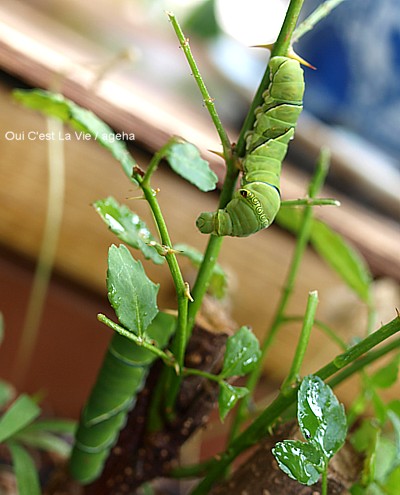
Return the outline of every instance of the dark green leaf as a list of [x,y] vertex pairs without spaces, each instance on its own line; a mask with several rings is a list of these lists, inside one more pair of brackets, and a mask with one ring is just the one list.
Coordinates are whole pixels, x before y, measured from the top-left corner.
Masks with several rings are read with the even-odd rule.
[[278,442],[272,450],[272,452],[276,459],[281,470],[286,473],[289,477],[298,481],[303,484],[312,485],[317,482],[325,466],[323,456],[317,447],[311,444],[293,440],[285,440],[281,442]]
[[[365,262],[359,253],[340,236],[324,223],[318,220],[313,220],[311,229],[310,242],[319,254],[342,278],[356,293],[363,301],[368,302],[370,298],[370,285],[372,279],[368,268]],[[301,222],[301,210],[294,208],[281,208],[276,219],[277,223],[293,233],[298,233]]]
[[249,393],[248,389],[244,387],[236,387],[231,385],[224,381],[219,382],[220,388],[218,400],[219,410],[221,421],[223,421],[229,412],[235,405],[237,401]]
[[15,393],[15,391],[11,384],[2,380],[0,380],[0,410],[5,407],[8,403],[13,397]]
[[9,408],[0,419],[0,442],[1,442],[9,438],[22,429],[37,418],[41,412],[38,406],[29,396],[22,394],[13,402]]
[[394,411],[390,410],[388,410],[387,415],[393,426],[395,441],[396,454],[395,457],[395,463],[396,467],[400,465],[400,418]]
[[226,349],[225,353],[223,367],[220,376],[224,378],[235,376],[243,376],[252,370],[258,361],[261,355],[258,339],[256,337],[249,328],[250,327],[242,326],[237,333],[227,339]]
[[156,302],[159,285],[153,283],[145,274],[142,264],[138,261],[134,260],[127,248],[123,244],[119,247],[112,245],[109,250],[107,280],[108,296],[111,304],[115,311],[119,321],[124,327],[138,335],[143,335],[147,327],[158,313],[157,302]]
[[210,169],[207,161],[201,158],[199,151],[193,144],[186,142],[180,142],[170,145],[166,154],[166,158],[172,169],[178,174],[196,186],[202,191],[207,192],[215,189],[218,179],[217,175]]
[[340,448],[344,443],[347,433],[347,425],[344,407],[339,402],[329,386],[327,385],[317,376],[309,375],[302,380],[298,395],[298,419],[301,430],[305,438],[310,442],[318,446],[328,459],[332,457]]
[[33,460],[27,451],[20,445],[14,442],[8,442],[7,444],[11,452],[12,457],[12,461],[17,483],[18,493],[20,495],[41,495],[41,489],[37,470]]
[[[213,269],[210,281],[209,290],[216,298],[221,299],[225,296],[227,285],[227,276],[221,266],[217,262]],[[185,244],[178,244],[174,246],[174,248],[189,259],[196,268],[200,266],[203,260],[203,254],[194,248]]]
[[117,237],[130,246],[141,251],[146,259],[150,259],[157,264],[162,264],[166,259],[159,255],[156,249],[152,246],[148,244],[155,240],[144,221],[136,214],[129,209],[126,205],[120,205],[112,196],[108,198],[94,202],[93,206],[110,229]]
[[81,133],[88,133],[97,141],[108,150],[121,165],[124,171],[130,180],[137,182],[132,175],[136,162],[129,153],[124,142],[115,138],[115,135],[111,128],[90,111],[82,108],[60,94],[38,89],[32,90],[15,90],[13,94],[17,101],[29,108],[37,110],[46,115],[56,117],[76,129],[76,138],[84,140]]

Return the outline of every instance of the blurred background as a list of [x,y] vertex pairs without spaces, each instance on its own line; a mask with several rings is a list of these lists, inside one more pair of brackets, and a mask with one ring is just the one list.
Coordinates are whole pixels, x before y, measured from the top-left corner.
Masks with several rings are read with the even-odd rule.
[[[196,144],[222,180],[224,171],[221,160],[208,150],[220,150],[220,144],[165,12],[173,11],[179,19],[222,120],[234,142],[269,58],[269,51],[255,46],[274,42],[287,9],[288,0],[98,0],[94,3],[75,0],[3,0],[0,7],[0,175],[0,264],[0,300],[6,323],[5,341],[0,351],[0,375],[12,378],[13,357],[17,347],[48,211],[47,142],[4,138],[9,130],[17,135],[29,130],[46,131],[46,119],[15,104],[10,91],[17,87],[38,87],[58,90],[81,105],[94,111],[117,131],[135,133],[135,140],[127,143],[139,164],[145,167],[153,153],[175,133]],[[366,257],[377,280],[392,280],[383,289],[381,322],[391,319],[399,300],[397,283],[400,279],[400,136],[400,3],[396,0],[355,0],[342,2],[293,48],[317,70],[305,68],[306,90],[303,112],[282,173],[283,198],[303,197],[321,146],[331,148],[332,164],[324,196],[338,197],[343,207],[318,209],[317,214],[345,236]],[[76,416],[97,370],[109,333],[95,321],[96,311],[106,311],[105,280],[107,247],[116,240],[107,230],[89,204],[111,194],[123,203],[136,194],[113,160],[94,142],[65,142],[65,196],[51,288],[42,317],[39,349],[46,352],[24,385],[32,392],[43,386],[50,395],[61,388],[75,393],[75,402],[68,395],[52,401],[56,411]],[[276,225],[245,240],[225,239],[222,254],[223,263],[231,277],[231,292],[227,308],[239,324],[251,324],[259,336],[271,320],[293,248],[293,238]],[[216,208],[217,194],[203,195],[162,166],[156,175],[160,199],[174,242],[185,242],[202,249],[207,239],[195,230],[194,221],[199,212]],[[320,290],[320,315],[348,332],[347,311],[366,312],[338,277],[309,248],[302,267],[291,310],[302,315],[308,290]],[[278,350],[267,365],[269,379],[278,383],[285,374],[285,352],[293,347],[299,327],[292,325],[278,343]],[[146,271],[153,280],[162,283],[159,307],[176,307],[167,269],[146,265]],[[321,334],[310,347],[310,371],[336,352]],[[151,226],[151,217],[142,201],[127,201]],[[303,19],[323,1],[304,0]],[[187,280],[193,281],[194,271],[182,262]],[[72,351],[65,352],[66,340],[71,341]]]

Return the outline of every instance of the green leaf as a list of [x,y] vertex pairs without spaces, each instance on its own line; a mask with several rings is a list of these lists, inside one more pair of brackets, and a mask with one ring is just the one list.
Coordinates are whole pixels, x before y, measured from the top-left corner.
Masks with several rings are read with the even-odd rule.
[[347,428],[346,417],[343,405],[338,400],[328,385],[327,385],[317,376],[309,375],[302,380],[298,395],[298,410],[297,415],[300,428],[304,437],[311,443],[318,446],[328,459],[332,457],[340,448],[344,443],[347,433]]
[[[225,296],[227,285],[227,276],[221,266],[217,262],[214,266],[211,277],[209,287],[210,291],[216,298],[221,299]],[[185,244],[174,244],[174,249],[181,252],[181,254],[189,259],[196,268],[200,267],[203,260],[203,254],[194,248]]]
[[14,442],[8,442],[7,444],[11,453],[13,466],[16,478],[18,491],[18,495],[41,495],[41,491],[38,473],[34,462],[29,453],[20,445]]
[[218,179],[217,175],[211,170],[207,161],[201,158],[199,151],[193,144],[186,142],[179,142],[171,145],[166,152],[166,158],[172,169],[179,175],[196,186],[202,191],[207,192],[215,189]]
[[388,364],[377,371],[370,377],[370,382],[374,387],[381,388],[388,388],[395,384],[397,380],[399,367],[399,356],[395,356],[397,357]]
[[159,285],[153,283],[145,274],[142,264],[138,261],[134,260],[127,248],[123,244],[119,247],[112,245],[109,250],[108,263],[107,284],[109,300],[120,322],[124,327],[138,335],[143,335],[146,329],[157,314],[158,310],[156,301]]
[[88,133],[97,141],[110,152],[115,159],[121,164],[124,171],[128,178],[134,182],[138,183],[136,179],[132,176],[136,163],[128,151],[124,142],[115,138],[113,130],[94,114],[90,111],[80,107],[70,100],[60,94],[38,89],[32,90],[16,90],[12,93],[15,99],[27,107],[35,110],[39,110],[43,114],[61,119],[65,123],[71,125],[76,131],[76,139],[84,139],[80,133]]
[[166,259],[159,255],[155,247],[148,244],[155,240],[144,221],[136,214],[129,209],[126,205],[120,205],[112,196],[108,198],[96,201],[92,204],[100,216],[110,229],[117,237],[130,246],[141,251],[146,259],[150,259],[157,264],[162,264]]
[[55,453],[65,458],[69,456],[71,449],[71,443],[66,440],[55,435],[44,431],[27,431],[26,429],[17,434],[14,438],[20,442],[33,447],[50,452]]
[[67,434],[71,435],[75,432],[77,424],[76,421],[64,419],[52,418],[50,419],[40,419],[31,424],[24,429],[25,432],[38,431],[45,431],[60,434]]
[[[310,241],[314,248],[319,254],[338,274],[357,295],[365,302],[369,302],[370,298],[370,286],[372,278],[368,268],[361,255],[340,236],[324,223],[314,219],[311,226]],[[281,226],[294,233],[298,233],[301,221],[301,210],[293,208],[282,208],[279,212],[276,220]]]
[[39,407],[29,396],[22,394],[13,402],[9,408],[0,419],[0,442],[1,442],[11,437],[37,418],[41,412]]
[[6,406],[13,397],[15,393],[15,391],[11,384],[5,381],[1,380],[0,381],[0,410]]
[[319,449],[313,444],[292,440],[285,440],[281,442],[278,442],[272,450],[272,452],[281,470],[287,474],[291,478],[301,483],[309,486],[316,483],[325,467],[324,460]]
[[242,326],[237,333],[227,339],[226,349],[224,357],[223,367],[219,377],[224,378],[235,376],[243,376],[252,370],[258,361],[261,355],[258,339],[256,337],[249,328],[250,327]]
[[220,388],[218,400],[219,410],[221,421],[223,421],[229,412],[235,405],[237,401],[245,396],[249,393],[248,389],[244,387],[236,387],[231,385],[224,381],[219,382]]

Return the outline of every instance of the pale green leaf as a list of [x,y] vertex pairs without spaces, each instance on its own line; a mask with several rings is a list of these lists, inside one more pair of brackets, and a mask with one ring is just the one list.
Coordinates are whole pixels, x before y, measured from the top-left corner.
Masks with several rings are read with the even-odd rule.
[[193,144],[186,142],[179,142],[171,145],[166,152],[166,158],[172,169],[182,177],[193,184],[202,191],[207,192],[215,189],[218,179],[217,175],[211,170],[207,161],[201,158],[199,151]]
[[[369,270],[364,260],[354,247],[344,240],[342,236],[334,231],[323,222],[313,219],[310,236],[310,242],[315,249],[319,254],[338,274],[357,295],[365,302],[369,302],[370,296],[370,286],[372,278]],[[301,210],[296,208],[281,208],[277,216],[276,222],[286,229],[296,234],[299,232],[301,221]]]
[[374,373],[370,378],[371,383],[374,387],[383,388],[388,388],[395,384],[397,380],[399,367],[398,356],[396,358],[386,365]]
[[[227,286],[227,275],[219,264],[215,263],[210,280],[209,289],[212,295],[221,300],[225,295]],[[185,244],[174,244],[174,249],[180,252],[183,256],[187,257],[196,268],[200,267],[203,260],[203,254],[194,248]]]
[[60,94],[38,89],[32,90],[15,90],[13,93],[15,99],[27,107],[32,109],[37,110],[46,115],[59,118],[65,123],[71,125],[76,131],[74,138],[84,140],[82,133],[87,133],[109,151],[116,160],[121,164],[124,171],[129,179],[137,183],[136,179],[132,175],[135,169],[136,163],[132,156],[130,155],[124,142],[116,138],[112,129],[94,114],[90,111],[80,107],[70,100]]
[[52,418],[48,418],[46,419],[40,419],[31,424],[24,429],[25,432],[41,431],[45,431],[60,434],[67,434],[72,435],[75,431],[77,425],[76,421],[66,419]]
[[317,376],[309,375],[303,379],[298,394],[298,410],[297,415],[300,428],[307,441],[316,445],[325,455],[329,459],[339,450],[344,443],[347,433],[347,424],[346,417],[343,405],[339,403],[331,388],[327,385]]
[[227,339],[226,348],[222,370],[220,376],[224,378],[235,376],[243,376],[252,370],[258,361],[261,355],[258,339],[249,328],[250,327],[242,326],[237,333]]
[[37,448],[48,452],[55,453],[65,458],[69,456],[71,449],[71,443],[66,440],[51,433],[44,431],[27,431],[25,428],[23,431],[17,434],[14,438],[20,442],[35,448]]
[[218,400],[219,410],[221,421],[223,421],[229,412],[235,405],[237,401],[245,396],[249,393],[248,389],[244,387],[239,387],[233,386],[222,380],[219,384],[220,388]]
[[143,335],[145,331],[158,312],[157,303],[157,294],[159,289],[159,285],[153,283],[146,275],[142,265],[139,261],[134,260],[127,248],[123,245],[119,247],[112,245],[109,250],[108,261],[107,284],[109,300],[120,322],[124,327],[138,335]]
[[39,407],[28,395],[22,394],[15,400],[0,419],[0,442],[1,442],[11,437],[37,418],[41,412]]
[[312,485],[316,483],[325,467],[323,456],[316,445],[293,440],[285,440],[281,442],[278,442],[272,450],[272,452],[281,470],[291,478],[305,485]]
[[14,472],[16,477],[18,492],[19,495],[41,495],[41,491],[38,473],[34,462],[29,453],[20,445],[14,442],[8,442],[7,444],[11,453]]
[[119,204],[112,196],[108,198],[96,201],[92,204],[100,216],[110,229],[117,237],[130,246],[141,251],[146,259],[150,259],[157,264],[161,264],[165,261],[164,257],[159,255],[155,247],[151,246],[149,243],[155,240],[144,221],[136,214],[129,209],[126,205]]

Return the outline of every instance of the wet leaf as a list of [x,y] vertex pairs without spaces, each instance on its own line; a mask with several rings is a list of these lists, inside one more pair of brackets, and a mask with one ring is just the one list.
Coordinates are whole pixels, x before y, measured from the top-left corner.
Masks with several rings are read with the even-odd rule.
[[109,248],[108,263],[107,284],[109,300],[120,322],[124,327],[138,335],[143,335],[146,329],[157,314],[158,310],[156,301],[159,285],[153,283],[146,275],[141,263],[135,260],[124,245],[117,246],[113,245]]
[[318,446],[328,459],[332,457],[340,448],[344,443],[347,433],[347,426],[346,417],[343,405],[338,400],[328,385],[327,385],[317,376],[309,375],[302,380],[298,395],[298,410],[297,415],[300,428],[304,437],[310,442]]
[[[213,269],[210,281],[209,290],[216,298],[221,299],[225,296],[227,285],[227,276],[221,266],[217,262]],[[187,257],[197,269],[200,266],[203,260],[203,254],[194,248],[185,244],[178,244],[173,247],[178,251],[180,251],[182,255]]]
[[193,144],[186,142],[180,142],[170,145],[166,154],[166,158],[172,169],[182,177],[193,184],[199,189],[204,192],[210,191],[215,189],[218,179],[217,175],[211,170],[207,161],[201,158],[199,151]]
[[272,450],[273,455],[276,459],[281,470],[287,474],[291,478],[298,481],[303,484],[312,485],[316,483],[325,467],[323,455],[319,449],[313,444],[292,440],[285,440],[281,442],[278,442]]
[[25,448],[14,442],[7,442],[11,453],[14,472],[16,477],[18,492],[19,495],[41,495],[40,483],[38,476],[38,471],[32,458]]
[[220,388],[218,400],[219,410],[221,421],[223,421],[229,412],[235,405],[237,401],[245,396],[249,393],[248,389],[244,387],[239,387],[233,386],[224,381],[219,382]]
[[121,165],[125,173],[131,181],[138,183],[132,175],[136,163],[132,156],[130,155],[124,142],[116,138],[113,130],[99,118],[89,110],[80,107],[70,100],[60,94],[38,89],[32,90],[16,90],[12,93],[15,99],[27,107],[35,110],[39,110],[43,114],[61,119],[64,123],[68,124],[76,130],[76,139],[84,139],[80,133],[88,133],[105,148],[110,151],[112,155]]
[[222,370],[220,376],[224,378],[235,376],[243,376],[252,370],[258,361],[261,355],[258,339],[256,337],[249,328],[250,327],[242,326],[237,333],[227,339],[226,348]]
[[159,255],[156,249],[152,246],[148,244],[155,240],[144,221],[136,214],[129,209],[126,205],[120,205],[112,196],[108,198],[96,201],[93,205],[97,212],[113,233],[121,240],[130,246],[141,251],[146,259],[150,259],[157,264],[162,264],[166,259]]
[[11,437],[37,418],[41,412],[39,407],[28,395],[22,394],[15,400],[0,419],[0,442],[1,442]]

